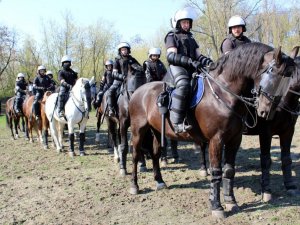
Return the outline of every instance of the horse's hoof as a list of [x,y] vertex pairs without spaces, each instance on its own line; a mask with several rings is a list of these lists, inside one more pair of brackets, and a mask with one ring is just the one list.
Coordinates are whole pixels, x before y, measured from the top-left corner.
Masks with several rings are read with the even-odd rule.
[[287,194],[290,196],[299,196],[300,194],[300,193],[299,189],[289,189],[288,191],[287,189]]
[[25,138],[26,141],[30,141],[30,139],[29,138]]
[[147,172],[147,167],[145,166],[140,166],[139,168],[139,172]]
[[85,152],[80,152],[80,156],[85,156],[86,155]]
[[262,193],[262,201],[267,203],[268,201],[269,203],[272,199],[272,194],[270,193],[264,192],[266,193]]
[[166,187],[168,186],[164,183],[157,183],[156,186],[156,190],[160,190],[168,188]]
[[56,151],[57,153],[61,153],[62,151],[62,149],[57,149]]
[[49,149],[48,145],[45,145],[43,146],[44,150],[48,150]]
[[205,169],[200,169],[199,172],[200,176],[203,177],[207,177],[208,175],[207,170]]
[[238,212],[239,210],[239,206],[235,203],[225,203],[225,206],[226,210],[234,212]]
[[114,158],[114,162],[117,163],[119,163],[120,159],[121,158]]
[[29,143],[30,141],[30,143],[34,143],[33,139],[30,139]]
[[139,187],[132,187],[134,186],[130,187],[129,193],[133,195],[137,195],[139,191],[138,188]]
[[19,135],[17,133],[15,136],[15,139],[18,139],[19,137]]
[[72,159],[75,155],[75,153],[73,152],[69,152],[69,155]]
[[126,169],[120,169],[119,173],[120,171],[120,176],[123,177],[125,177],[127,173]]
[[217,219],[224,219],[225,218],[225,214],[224,210],[212,210],[212,217],[216,218]]

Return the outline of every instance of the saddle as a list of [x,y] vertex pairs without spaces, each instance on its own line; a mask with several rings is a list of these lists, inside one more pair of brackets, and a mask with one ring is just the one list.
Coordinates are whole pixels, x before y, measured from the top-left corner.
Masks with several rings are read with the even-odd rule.
[[[189,108],[191,109],[197,106],[201,100],[203,96],[204,92],[204,79],[202,75],[197,75],[192,78],[191,83],[191,94],[189,100]],[[175,92],[176,94],[176,89],[172,86],[171,85],[167,85],[166,89],[167,90],[160,93],[157,99],[157,105],[159,108],[160,113],[166,113],[171,108],[172,104],[172,96]]]

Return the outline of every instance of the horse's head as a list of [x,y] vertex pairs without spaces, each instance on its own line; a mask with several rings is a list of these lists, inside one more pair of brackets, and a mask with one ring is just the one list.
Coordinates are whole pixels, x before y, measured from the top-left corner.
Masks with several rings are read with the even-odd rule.
[[[261,65],[261,70],[260,74],[255,81],[255,86],[257,95],[257,110],[258,116],[262,117],[268,120],[270,120],[274,117],[276,108],[281,100],[282,96],[285,96],[289,88],[291,78],[296,68],[295,64],[292,58],[286,55],[281,52],[281,48],[280,47],[265,54],[263,58],[263,62]],[[293,55],[295,57],[297,53]]]
[[86,78],[79,78],[76,82],[75,86],[73,87],[72,91],[76,98],[82,102],[83,102],[84,106],[86,110],[91,111],[91,87],[90,80],[89,80]]
[[[292,78],[289,91],[290,91],[298,96],[300,96],[300,56],[296,57],[296,54],[295,57],[292,57],[292,54],[291,57],[294,58],[294,62],[296,63],[296,69],[292,77]],[[296,50],[297,52],[300,47],[300,46],[295,46],[292,52],[292,53]]]

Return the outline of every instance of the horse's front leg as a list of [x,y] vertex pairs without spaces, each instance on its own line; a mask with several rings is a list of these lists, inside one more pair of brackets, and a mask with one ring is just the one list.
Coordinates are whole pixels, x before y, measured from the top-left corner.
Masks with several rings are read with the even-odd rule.
[[80,125],[79,128],[80,126],[79,142],[79,152],[80,156],[84,156],[85,154],[84,146],[85,138],[85,129],[87,121],[87,119],[83,119],[83,120]]
[[7,120],[9,121],[9,125],[11,132],[11,136],[13,140],[15,140],[14,131],[13,132],[14,126],[13,128],[14,124],[13,120],[12,115],[7,114],[6,117],[7,115]]
[[224,209],[221,204],[220,199],[220,190],[222,178],[222,170],[221,166],[222,156],[222,151],[223,143],[219,140],[223,140],[217,134],[216,136],[211,139],[210,138],[209,147],[209,151],[210,169],[211,177],[210,192],[210,196],[209,198],[211,206],[212,216],[218,218],[224,218],[225,216]]
[[272,136],[271,136],[270,132],[263,132],[263,133],[259,135],[260,146],[261,152],[260,156],[261,168],[261,183],[262,199],[264,202],[268,202],[272,200],[272,197],[270,183],[270,170],[272,162],[271,157],[270,151],[271,145]]
[[128,149],[128,144],[127,131],[129,126],[129,122],[128,119],[120,119],[120,130],[121,144],[119,145],[119,149],[120,163],[119,161],[120,167],[120,175],[122,176],[126,175],[127,171],[127,166],[126,168]]
[[14,124],[15,134],[15,138],[18,139],[19,138],[18,129],[19,121],[19,117],[18,117],[14,119]]
[[96,130],[95,141],[96,143],[100,143],[100,135],[99,131],[100,133],[101,119],[101,115],[102,115],[99,111],[97,114],[97,126],[96,124],[97,128]]
[[73,126],[72,121],[69,120],[68,122],[68,126],[69,140],[69,155],[70,157],[74,157],[75,156],[74,147],[74,138],[75,140],[74,131],[74,124]]
[[242,139],[242,135],[236,135],[234,139],[229,142],[228,141],[225,145],[224,152],[224,157],[223,178],[223,186],[224,202],[227,210],[231,211],[235,211],[234,212],[239,210],[239,208],[236,201],[233,190],[234,185],[235,167],[235,163],[236,155]]
[[291,128],[289,132],[285,132],[278,137],[280,137],[281,155],[281,163],[282,163],[281,167],[283,174],[283,178],[284,184],[288,194],[294,196],[300,195],[300,192],[296,185],[292,176],[292,161],[290,153],[291,144],[294,133],[294,128]]

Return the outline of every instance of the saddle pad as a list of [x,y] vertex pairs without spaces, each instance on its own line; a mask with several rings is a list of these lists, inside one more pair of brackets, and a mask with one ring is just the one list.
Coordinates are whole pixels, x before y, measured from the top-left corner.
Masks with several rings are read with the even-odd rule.
[[201,100],[203,96],[204,92],[204,87],[203,76],[198,76],[197,83],[197,89],[192,93],[192,97],[191,101],[189,105],[190,108],[194,108]]

